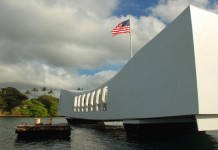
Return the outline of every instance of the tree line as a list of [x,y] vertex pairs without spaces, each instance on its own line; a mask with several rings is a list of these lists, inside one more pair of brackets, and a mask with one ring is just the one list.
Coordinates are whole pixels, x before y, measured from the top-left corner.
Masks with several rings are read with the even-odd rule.
[[[58,105],[58,98],[51,96],[53,95],[48,95],[49,93],[52,94],[53,92],[51,89],[50,92],[49,92],[39,96],[32,99],[31,99],[27,96],[32,92],[36,92],[37,89],[31,90],[32,91],[27,90],[24,94],[15,88],[13,87],[9,87],[5,88],[0,89],[0,114],[3,115],[16,115],[27,116],[40,117],[51,116],[55,116],[57,115]],[[46,91],[46,87],[43,87],[42,91]]]

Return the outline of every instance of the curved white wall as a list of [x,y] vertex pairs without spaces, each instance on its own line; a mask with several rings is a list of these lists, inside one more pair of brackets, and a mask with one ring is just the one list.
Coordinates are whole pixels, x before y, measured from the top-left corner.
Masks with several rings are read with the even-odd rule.
[[[159,34],[139,51],[116,76],[109,81],[98,88],[88,91],[81,92],[61,90],[60,113],[61,115],[79,118],[90,119],[118,120],[121,119],[146,118],[174,116],[199,114],[199,102],[200,104],[200,111],[207,113],[207,109],[203,109],[203,105],[206,101],[199,101],[199,97],[203,96],[198,91],[199,86],[203,85],[203,81],[202,78],[199,85],[198,84],[196,74],[202,74],[198,69],[201,59],[195,58],[199,56],[198,52],[203,48],[201,44],[196,45],[199,38],[196,38],[197,34],[207,32],[207,30],[199,30],[194,28],[192,20],[199,14],[195,12],[208,13],[191,6],[189,7]],[[74,112],[73,100],[75,96],[78,96],[78,103],[79,101],[79,95],[91,93],[94,91],[98,96],[98,90],[101,90],[101,96],[104,87],[107,87],[107,110],[103,111],[102,106],[103,102],[101,97],[99,103],[101,107],[98,111],[96,107],[92,112]],[[218,49],[218,45],[214,42],[212,47]],[[218,62],[209,64],[209,65],[214,64],[218,69]],[[207,44],[207,40],[201,42]],[[200,78],[205,75],[197,75]],[[208,28],[211,23],[208,21]],[[218,108],[218,103],[214,107]],[[218,20],[217,15],[214,19]],[[212,41],[217,39],[208,39]],[[218,59],[218,53],[215,53],[217,57]],[[218,114],[218,111],[212,111],[214,112]],[[218,34],[218,29],[215,34]],[[211,16],[208,14],[207,18]],[[204,87],[203,90],[207,90]]]

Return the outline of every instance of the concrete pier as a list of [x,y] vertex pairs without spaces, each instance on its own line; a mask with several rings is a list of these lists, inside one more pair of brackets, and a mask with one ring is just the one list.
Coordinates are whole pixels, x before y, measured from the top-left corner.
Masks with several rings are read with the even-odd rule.
[[15,131],[15,134],[16,132],[18,138],[69,138],[71,134],[71,126],[67,124],[63,123],[64,124],[53,124],[52,125],[51,120],[47,120],[46,124],[40,123],[40,122],[39,118],[38,120],[35,120],[35,124],[22,124],[18,125]]

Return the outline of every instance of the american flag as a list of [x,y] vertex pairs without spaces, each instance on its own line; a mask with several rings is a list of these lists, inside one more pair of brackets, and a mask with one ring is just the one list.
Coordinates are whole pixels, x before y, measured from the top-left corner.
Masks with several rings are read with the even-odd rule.
[[112,33],[112,37],[118,34],[126,33],[130,33],[130,20],[129,19],[120,23],[111,31]]

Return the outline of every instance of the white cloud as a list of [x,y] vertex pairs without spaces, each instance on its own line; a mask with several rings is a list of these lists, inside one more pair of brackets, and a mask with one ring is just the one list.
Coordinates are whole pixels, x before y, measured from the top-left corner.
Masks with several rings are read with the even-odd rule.
[[[107,64],[117,66],[125,64],[129,58],[129,34],[118,35],[112,38],[111,31],[116,25],[127,18],[126,16],[117,17],[112,15],[119,2],[118,0],[103,1],[95,0],[89,0],[85,1],[77,0],[24,0],[20,1],[8,0],[0,0],[0,87],[11,86],[15,86],[21,89],[30,89],[34,87],[41,87],[45,86],[49,88],[58,89],[76,89],[79,87],[86,89],[91,89],[105,82],[115,75],[117,72],[113,70],[101,70],[93,75],[84,74],[80,75],[77,70],[93,69],[101,68]],[[165,27],[164,22],[170,21],[174,18],[190,3],[201,7],[205,7],[213,11],[218,11],[217,3],[210,7],[208,5],[208,1],[204,0],[163,0],[149,10],[153,13],[149,16],[135,17],[131,16],[131,24],[133,47],[133,53],[135,53]]]
[[[45,86],[55,88],[64,88],[75,89],[82,86],[84,89],[93,88],[106,81],[117,73],[112,70],[103,70],[93,75],[79,75],[77,72],[78,69],[94,69],[103,66],[108,63],[115,63],[122,64],[129,59],[129,34],[119,35],[113,38],[111,36],[111,30],[119,23],[128,17],[123,17],[110,16],[118,4],[118,0],[105,1],[89,0],[84,2],[79,0],[56,0],[52,1],[48,0],[24,0],[20,1],[6,0],[0,0],[0,68],[1,72],[0,77],[0,86],[15,85],[21,88],[25,88],[37,86],[41,87]],[[166,26],[160,21],[153,17],[146,17],[136,18],[132,17],[133,45],[134,53]]]
[[158,5],[155,6],[150,8],[150,10],[153,16],[157,17],[166,22],[170,22],[178,16],[188,5],[193,5],[202,8],[206,8],[208,6],[209,2],[209,0],[159,0]]
[[134,18],[132,20],[132,28],[133,40],[133,44],[135,43],[134,49],[137,50],[138,50],[142,47],[139,46],[143,46],[148,42],[156,35],[165,27],[165,24],[156,18],[151,16],[145,17],[147,16],[143,16],[138,19]]

